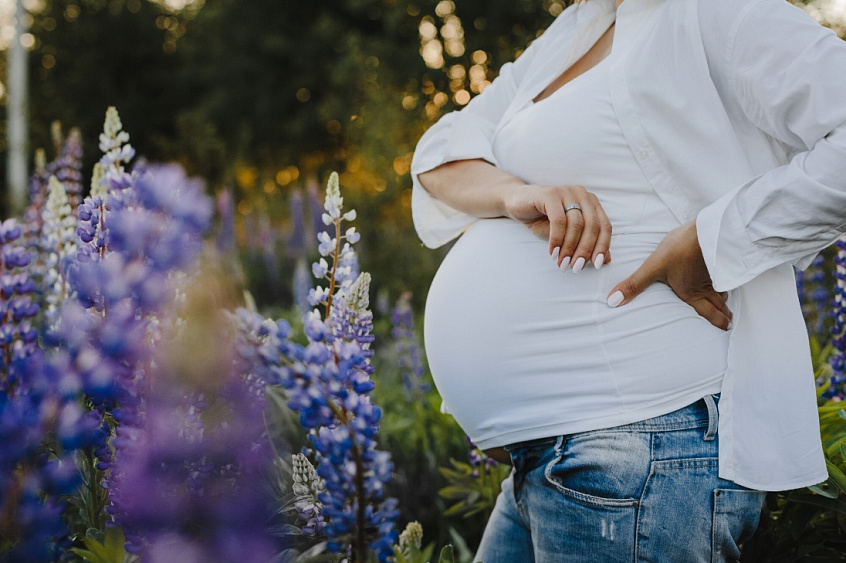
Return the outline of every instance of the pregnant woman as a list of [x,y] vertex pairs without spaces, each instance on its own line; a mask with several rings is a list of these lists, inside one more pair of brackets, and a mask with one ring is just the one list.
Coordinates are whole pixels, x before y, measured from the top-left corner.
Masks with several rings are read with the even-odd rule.
[[514,465],[487,527],[476,560],[485,563],[611,561],[709,562],[739,559],[741,543],[756,529],[765,491],[804,487],[827,479],[816,416],[815,389],[805,331],[793,280],[793,266],[804,268],[846,228],[846,44],[785,0],[590,0],[568,7],[530,47],[462,111],[447,114],[420,139],[412,165],[414,223],[424,243],[435,248],[462,234],[437,273],[427,300],[425,326],[426,353],[445,408],[479,446]]

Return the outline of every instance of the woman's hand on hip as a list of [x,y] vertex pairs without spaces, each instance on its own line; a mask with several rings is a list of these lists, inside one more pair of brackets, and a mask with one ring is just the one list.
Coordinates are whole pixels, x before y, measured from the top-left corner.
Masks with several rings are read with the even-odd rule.
[[677,296],[690,305],[703,317],[715,326],[724,330],[730,330],[733,316],[726,303],[728,292],[717,293],[713,287],[699,244],[694,221],[676,229],[667,234],[655,250],[634,273],[614,287],[608,297],[608,305],[614,307],[626,304],[632,300],[648,286],[657,281],[670,286]]
[[[547,186],[530,184],[509,191],[504,202],[507,216],[524,224],[537,235],[549,241],[548,251],[562,268],[571,267],[577,272],[590,260],[597,268],[611,260],[609,251],[612,227],[597,197],[582,186]],[[576,204],[581,208],[565,211],[565,206]]]

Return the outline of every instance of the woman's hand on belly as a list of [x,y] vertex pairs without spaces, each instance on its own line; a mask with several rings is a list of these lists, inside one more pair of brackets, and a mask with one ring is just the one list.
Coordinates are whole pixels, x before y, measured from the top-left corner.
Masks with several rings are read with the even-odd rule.
[[[592,262],[597,268],[611,260],[609,249],[612,231],[612,226],[597,197],[582,186],[546,186],[529,184],[509,191],[505,199],[505,209],[509,217],[524,224],[539,237],[549,241],[548,252],[556,258],[559,267],[577,267],[577,272],[588,261]],[[578,204],[582,210],[565,210],[565,205]],[[559,249],[556,257],[555,248]]]
[[679,298],[693,307],[698,314],[715,326],[724,330],[730,330],[733,316],[726,303],[728,292],[718,293],[714,288],[698,241],[695,220],[668,233],[655,250],[634,273],[616,285],[608,297],[608,305],[614,307],[628,303],[655,281],[668,285]]

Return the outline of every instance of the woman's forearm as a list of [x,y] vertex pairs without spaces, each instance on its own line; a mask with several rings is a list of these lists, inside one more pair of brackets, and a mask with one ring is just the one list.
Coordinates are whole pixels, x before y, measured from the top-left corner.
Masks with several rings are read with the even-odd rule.
[[612,227],[597,197],[582,186],[552,186],[529,184],[481,159],[470,159],[447,163],[418,175],[419,182],[427,192],[456,210],[480,218],[506,217],[521,222],[537,235],[549,242],[548,250],[558,265],[565,268],[571,265],[574,271],[579,272],[588,261],[598,267],[610,261],[609,249]]
[[449,162],[418,175],[421,185],[433,196],[455,209],[476,217],[488,218],[508,216],[505,205],[505,198],[508,192],[527,184],[517,177],[496,167],[483,159],[472,159]]

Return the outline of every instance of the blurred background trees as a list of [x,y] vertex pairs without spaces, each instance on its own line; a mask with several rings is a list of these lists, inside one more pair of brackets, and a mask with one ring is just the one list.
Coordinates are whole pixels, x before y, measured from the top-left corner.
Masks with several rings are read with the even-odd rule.
[[[192,173],[206,177],[212,194],[230,188],[234,195],[234,230],[240,248],[249,254],[247,276],[260,304],[289,307],[295,298],[291,280],[295,256],[282,250],[297,221],[291,217],[291,198],[307,201],[306,187],[322,186],[331,170],[339,170],[346,195],[362,217],[359,224],[367,245],[360,250],[363,267],[374,274],[374,293],[387,291],[393,298],[410,289],[419,308],[444,251],[423,250],[411,226],[409,168],[414,145],[425,128],[445,113],[463,106],[495,77],[500,66],[518,55],[571,0],[325,0],[309,2],[261,0],[25,0],[29,13],[30,101],[29,106],[31,154],[38,146],[55,151],[50,125],[58,119],[66,128],[81,127],[84,139],[96,139],[106,107],[116,104],[140,154],[152,161],[179,161]],[[841,0],[819,0],[818,18],[823,19]],[[86,146],[84,157],[89,171],[98,150]],[[0,150],[5,151],[5,141],[0,134]]]

